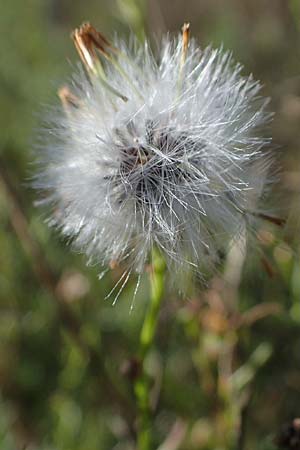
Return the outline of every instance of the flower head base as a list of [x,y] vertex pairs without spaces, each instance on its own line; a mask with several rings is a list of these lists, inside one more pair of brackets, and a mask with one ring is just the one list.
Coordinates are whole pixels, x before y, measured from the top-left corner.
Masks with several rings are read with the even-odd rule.
[[182,36],[172,40],[168,37],[162,42],[159,54],[154,58],[147,42],[143,47],[135,43],[130,50],[122,42],[113,45],[89,24],[85,24],[73,33],[74,42],[84,66],[73,78],[70,88],[64,88],[58,91],[64,108],[51,117],[50,133],[52,141],[42,142],[39,172],[35,180],[35,187],[45,192],[43,202],[52,205],[50,224],[57,226],[71,239],[75,247],[85,251],[92,261],[107,264],[124,261],[141,273],[153,245],[161,249],[169,262],[175,262],[177,269],[191,266],[201,271],[201,267],[214,265],[220,251],[246,227],[250,228],[258,217],[268,218],[267,214],[259,210],[257,204],[263,193],[270,159],[264,148],[270,140],[260,136],[261,128],[271,117],[264,110],[268,101],[259,96],[260,84],[250,77],[246,78],[241,75],[241,66],[233,63],[229,53],[209,48],[201,51],[193,40],[189,40],[189,24],[184,24]]

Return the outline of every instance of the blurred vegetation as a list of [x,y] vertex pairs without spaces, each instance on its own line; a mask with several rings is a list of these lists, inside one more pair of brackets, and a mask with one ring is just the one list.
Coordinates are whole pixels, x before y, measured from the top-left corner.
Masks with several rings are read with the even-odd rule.
[[268,223],[259,233],[262,251],[247,255],[247,262],[242,271],[246,252],[233,248],[227,259],[223,276],[215,276],[207,288],[200,288],[193,299],[179,300],[170,288],[163,303],[155,349],[146,362],[152,385],[151,395],[155,412],[155,441],[159,450],[274,450],[279,441],[286,448],[293,448],[288,434],[282,441],[273,439],[285,430],[281,427],[300,415],[300,284],[299,241],[300,219],[300,4],[298,0],[163,0],[89,0],[82,2],[71,0],[14,0],[1,3],[0,80],[0,302],[0,449],[63,450],[134,449],[136,409],[133,394],[133,384],[137,368],[136,356],[140,329],[148,297],[147,276],[142,282],[133,312],[129,313],[135,280],[128,284],[114,308],[105,297],[118,277],[117,269],[98,281],[98,267],[85,267],[85,258],[70,251],[55,232],[49,230],[43,222],[42,213],[33,207],[34,195],[27,185],[35,133],[39,126],[43,105],[53,102],[57,89],[71,73],[76,56],[68,34],[85,19],[109,36],[117,31],[126,38],[132,29],[142,40],[146,33],[154,37],[168,30],[177,32],[184,21],[191,21],[192,32],[204,46],[211,42],[232,49],[235,58],[244,64],[246,73],[251,72],[265,84],[264,94],[272,97],[271,107],[276,113],[272,131],[282,173],[276,194],[280,201],[279,213],[288,219],[282,231]]

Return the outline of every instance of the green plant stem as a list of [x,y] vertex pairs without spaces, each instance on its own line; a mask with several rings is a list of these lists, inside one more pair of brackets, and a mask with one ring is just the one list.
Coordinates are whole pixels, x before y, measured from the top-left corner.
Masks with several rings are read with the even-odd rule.
[[150,395],[150,381],[145,369],[145,361],[152,347],[157,326],[161,302],[164,291],[165,269],[165,263],[160,253],[155,248],[152,253],[152,268],[150,276],[151,294],[150,303],[147,310],[140,336],[139,360],[141,365],[141,372],[135,383],[135,393],[137,402],[138,414],[137,450],[150,450],[152,446],[152,421]]

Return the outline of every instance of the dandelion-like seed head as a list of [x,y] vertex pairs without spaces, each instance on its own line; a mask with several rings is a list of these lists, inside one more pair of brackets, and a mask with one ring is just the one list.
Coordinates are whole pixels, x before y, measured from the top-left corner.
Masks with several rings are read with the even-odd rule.
[[83,64],[76,72],[69,86],[59,90],[62,108],[52,112],[46,130],[48,138],[43,135],[39,158],[39,170],[34,182],[35,187],[43,192],[42,202],[51,205],[50,224],[60,228],[63,234],[72,240],[73,245],[87,254],[90,260],[108,265],[127,260],[129,268],[142,272],[153,246],[159,247],[170,263],[174,262],[176,271],[192,266],[201,274],[202,268],[215,265],[220,251],[247,229],[251,229],[255,220],[264,214],[258,207],[258,202],[263,195],[270,158],[264,148],[270,140],[261,136],[261,129],[271,117],[266,111],[267,100],[260,96],[261,85],[251,77],[241,76],[241,66],[233,62],[230,53],[210,48],[201,51],[194,40],[190,40],[188,23],[184,25],[182,35],[174,39],[167,37],[161,42],[158,54],[153,54],[148,43],[140,46],[135,40],[130,48],[118,41],[112,44],[88,23],[73,32],[73,39]]

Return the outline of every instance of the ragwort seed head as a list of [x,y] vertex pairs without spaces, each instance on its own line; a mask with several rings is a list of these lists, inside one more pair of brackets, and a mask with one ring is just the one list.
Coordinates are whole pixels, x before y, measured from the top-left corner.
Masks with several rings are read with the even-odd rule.
[[258,202],[264,194],[270,162],[269,152],[264,149],[271,140],[261,136],[262,128],[271,118],[266,110],[267,100],[260,96],[261,85],[251,77],[242,77],[240,65],[233,62],[230,53],[210,48],[201,51],[194,40],[190,40],[188,23],[183,28],[183,35],[173,39],[166,37],[161,43],[158,54],[154,56],[147,41],[143,46],[135,43],[129,48],[122,42],[115,41],[114,46],[88,23],[73,32],[73,39],[83,64],[75,73],[69,86],[58,91],[63,106],[52,113],[39,152],[39,168],[33,185],[43,193],[42,202],[51,206],[49,223],[59,228],[64,235],[71,239],[74,246],[87,254],[90,260],[109,265],[124,261],[139,272],[143,270],[151,249],[155,245],[165,254],[167,261],[175,263],[175,272],[190,266],[202,274],[204,269],[215,265],[221,251],[243,231],[251,228],[262,212],[258,209]]

